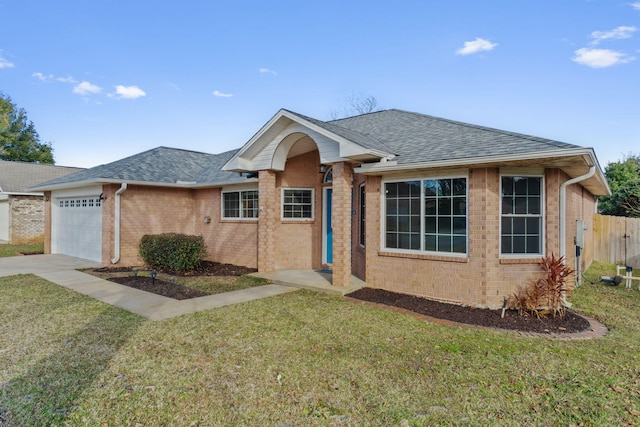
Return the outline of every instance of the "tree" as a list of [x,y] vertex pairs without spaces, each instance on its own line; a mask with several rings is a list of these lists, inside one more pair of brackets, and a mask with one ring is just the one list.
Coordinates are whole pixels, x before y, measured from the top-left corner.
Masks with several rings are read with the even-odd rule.
[[49,164],[54,164],[53,151],[52,144],[49,142],[41,143],[33,122],[29,121],[25,110],[21,108],[17,108],[9,96],[0,93],[0,160],[18,161]]
[[624,157],[622,161],[609,163],[605,169],[605,173],[612,195],[607,197],[603,197],[599,199],[599,212],[606,215],[633,217],[640,217],[640,154],[636,155],[630,154]]
[[378,101],[374,96],[368,95],[368,96],[361,93],[351,93],[345,100],[346,105],[330,112],[330,115],[333,120],[352,116],[365,114],[377,111],[381,109],[378,105]]

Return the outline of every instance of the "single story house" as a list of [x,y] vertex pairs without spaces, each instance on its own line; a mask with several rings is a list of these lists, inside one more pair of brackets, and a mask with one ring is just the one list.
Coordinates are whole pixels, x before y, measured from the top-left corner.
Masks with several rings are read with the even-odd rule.
[[[45,250],[117,265],[139,265],[138,244],[143,234],[173,232],[204,235],[211,260],[253,267],[264,273],[287,269],[332,269],[333,286],[346,286],[354,275],[373,287],[480,307],[501,306],[503,298],[540,271],[539,258],[550,253],[565,255],[568,263],[575,263],[574,241],[577,219],[591,225],[597,196],[611,193],[593,149],[561,142],[393,109],[325,122],[283,109],[277,112],[242,148],[217,155],[161,147],[42,184],[34,188],[47,194]],[[593,246],[586,244],[581,260],[586,267],[593,259]],[[585,241],[591,242],[591,230],[586,229]]]
[[33,191],[28,188],[44,181],[50,180],[80,171],[81,168],[66,167],[33,163],[0,160],[0,241],[15,244],[42,242],[44,238],[44,222],[45,216],[44,193],[40,191]]

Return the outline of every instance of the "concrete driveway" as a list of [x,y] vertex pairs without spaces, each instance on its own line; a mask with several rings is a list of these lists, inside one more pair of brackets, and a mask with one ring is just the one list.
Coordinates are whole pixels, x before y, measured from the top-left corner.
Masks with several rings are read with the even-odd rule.
[[272,284],[236,291],[180,301],[121,285],[76,270],[99,267],[99,263],[61,255],[31,255],[14,257],[0,258],[0,277],[22,274],[34,274],[59,285],[101,301],[121,308],[151,320],[163,320],[182,315],[208,309],[254,300],[297,290],[295,287]]

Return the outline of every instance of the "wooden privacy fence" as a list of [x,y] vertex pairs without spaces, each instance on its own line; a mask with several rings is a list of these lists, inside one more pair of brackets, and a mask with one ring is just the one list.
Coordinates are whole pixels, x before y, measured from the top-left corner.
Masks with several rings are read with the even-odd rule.
[[594,259],[601,262],[614,263],[618,265],[629,265],[636,269],[640,269],[640,218],[630,218],[595,214],[593,227],[594,245]]

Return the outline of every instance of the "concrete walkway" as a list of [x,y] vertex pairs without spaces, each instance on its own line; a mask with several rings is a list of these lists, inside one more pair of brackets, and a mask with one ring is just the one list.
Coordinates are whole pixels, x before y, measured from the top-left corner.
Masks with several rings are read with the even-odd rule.
[[298,288],[277,284],[272,284],[242,290],[179,301],[174,299],[142,291],[112,282],[76,270],[101,267],[98,263],[62,255],[32,255],[14,257],[0,258],[0,277],[21,274],[34,274],[59,285],[112,305],[116,306],[154,321],[167,319],[190,313],[253,300],[294,291]]

